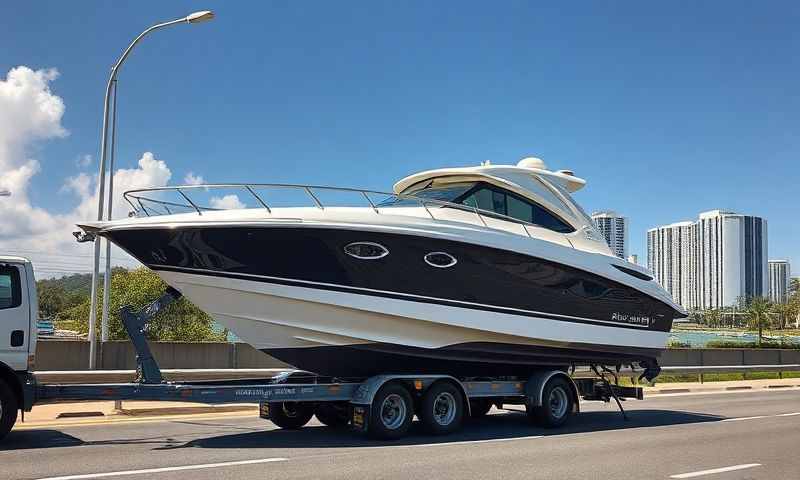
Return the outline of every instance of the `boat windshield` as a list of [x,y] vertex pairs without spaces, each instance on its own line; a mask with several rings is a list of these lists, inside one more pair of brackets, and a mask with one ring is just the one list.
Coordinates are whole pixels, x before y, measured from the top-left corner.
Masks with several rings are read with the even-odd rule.
[[[416,190],[412,187],[405,190],[404,192],[417,198],[448,202],[453,202],[460,197],[474,186],[477,182],[464,182],[435,185],[429,180],[426,186]],[[414,206],[419,206],[419,202],[413,199],[392,196],[376,205],[379,207]]]
[[594,222],[588,214],[584,210],[579,203],[574,200],[569,192],[561,185],[557,182],[547,182],[551,185],[558,190],[561,195],[571,204],[576,211],[580,213],[586,223],[591,226],[594,226]]

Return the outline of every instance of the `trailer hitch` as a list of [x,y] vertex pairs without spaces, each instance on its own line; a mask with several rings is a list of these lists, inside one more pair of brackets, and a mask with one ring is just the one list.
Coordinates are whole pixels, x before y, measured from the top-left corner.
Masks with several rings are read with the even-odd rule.
[[123,325],[130,338],[136,353],[137,371],[135,381],[144,384],[158,384],[163,382],[162,374],[157,362],[152,353],[145,335],[148,322],[171,303],[181,298],[182,294],[171,286],[160,297],[138,311],[134,311],[131,306],[125,306],[120,309],[120,313]]

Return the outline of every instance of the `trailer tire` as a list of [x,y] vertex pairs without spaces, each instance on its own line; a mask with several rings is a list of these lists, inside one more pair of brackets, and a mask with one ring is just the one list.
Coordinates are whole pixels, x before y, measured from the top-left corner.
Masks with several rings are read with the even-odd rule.
[[439,435],[451,433],[460,428],[464,413],[465,404],[460,390],[450,382],[440,381],[432,385],[423,395],[419,416],[427,431],[432,434]]
[[17,410],[19,409],[18,400],[15,393],[7,383],[0,378],[0,439],[2,439],[10,432],[16,421],[17,417]]
[[573,414],[575,403],[572,393],[572,389],[567,379],[560,376],[555,376],[549,380],[543,389],[541,401],[542,405],[538,406],[525,405],[528,415],[536,424],[546,428],[555,428],[560,427],[567,423]]
[[301,428],[309,422],[314,413],[313,405],[299,402],[270,402],[269,407],[269,418],[274,424],[283,429],[293,430]]
[[410,427],[414,416],[414,402],[408,390],[399,383],[388,383],[380,388],[375,395],[370,408],[368,431],[369,436],[376,439],[393,440],[400,438],[406,434]]
[[475,399],[470,401],[470,417],[474,419],[481,418],[487,415],[491,409],[493,404],[490,399]]
[[332,428],[339,428],[348,425],[350,420],[350,416],[348,413],[348,404],[341,405],[332,403],[319,403],[315,410],[315,415],[320,422],[325,425]]

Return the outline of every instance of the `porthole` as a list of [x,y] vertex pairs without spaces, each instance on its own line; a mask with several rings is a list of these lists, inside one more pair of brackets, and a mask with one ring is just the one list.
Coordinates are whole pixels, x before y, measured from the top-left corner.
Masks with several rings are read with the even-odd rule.
[[457,262],[455,257],[445,252],[432,252],[424,255],[424,260],[428,265],[439,268],[446,268],[454,266]]
[[364,260],[371,260],[383,258],[389,254],[388,249],[378,243],[370,242],[354,242],[344,246],[344,251],[347,255]]

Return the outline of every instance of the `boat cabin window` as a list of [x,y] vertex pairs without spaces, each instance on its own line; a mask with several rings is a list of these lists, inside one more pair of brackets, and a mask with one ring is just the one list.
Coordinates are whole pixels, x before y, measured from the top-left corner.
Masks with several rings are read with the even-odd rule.
[[[475,186],[475,182],[462,182],[454,183],[436,184],[432,181],[427,181],[425,186],[419,189],[417,185],[405,190],[404,193],[412,195],[418,198],[447,202],[453,202]],[[377,205],[378,207],[401,206],[419,206],[419,202],[412,199],[406,199],[395,197],[390,197]]]
[[491,187],[484,184],[478,186],[458,202],[463,204],[483,210],[497,213],[561,233],[567,233],[574,232],[574,228],[541,206],[529,200],[496,187]]

